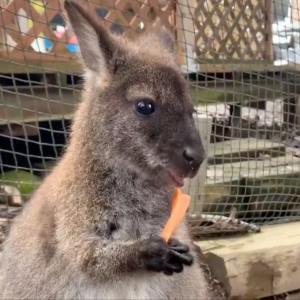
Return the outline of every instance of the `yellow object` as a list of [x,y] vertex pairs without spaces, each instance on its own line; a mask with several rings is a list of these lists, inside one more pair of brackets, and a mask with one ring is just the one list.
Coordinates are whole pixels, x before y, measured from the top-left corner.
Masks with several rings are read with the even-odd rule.
[[177,189],[174,194],[172,200],[172,208],[171,215],[167,222],[161,235],[162,239],[163,237],[168,243],[168,241],[179,225],[183,219],[188,208],[190,203],[190,196],[182,193],[180,189]]
[[28,19],[27,23],[28,29],[27,27],[28,31],[33,25],[33,21],[30,19]]
[[[31,6],[41,15],[45,10],[45,5],[43,1],[30,1]],[[28,18],[27,24],[28,28],[28,31],[33,25],[33,23],[32,19]]]
[[40,14],[42,14],[44,12],[45,8],[44,8],[45,6],[43,1],[30,1],[30,3],[35,10]]

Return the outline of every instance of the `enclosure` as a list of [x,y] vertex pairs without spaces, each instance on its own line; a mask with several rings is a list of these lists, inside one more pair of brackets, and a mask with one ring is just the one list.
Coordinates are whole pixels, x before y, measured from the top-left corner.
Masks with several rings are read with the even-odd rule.
[[[214,276],[231,296],[243,299],[255,299],[275,295],[281,299],[300,288],[298,264],[300,257],[300,240],[297,232],[300,220],[300,47],[300,0],[77,0],[85,5],[112,31],[129,39],[134,39],[151,27],[165,27],[173,34],[176,41],[178,61],[186,78],[189,82],[196,109],[195,120],[207,153],[207,157],[196,178],[187,181],[183,190],[191,196],[192,202],[187,215],[195,241],[202,249]],[[0,22],[1,29],[0,44],[0,235],[3,242],[10,223],[60,157],[68,139],[68,134],[75,107],[79,101],[82,87],[81,70],[76,61],[76,52],[80,51],[75,37],[67,27],[62,16],[62,0],[31,1],[27,0],[0,0],[1,9]]]

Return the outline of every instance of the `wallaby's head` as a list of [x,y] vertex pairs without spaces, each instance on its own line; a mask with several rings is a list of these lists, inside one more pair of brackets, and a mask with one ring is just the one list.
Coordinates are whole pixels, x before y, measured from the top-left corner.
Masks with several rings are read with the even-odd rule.
[[198,131],[195,126],[193,117],[194,109],[188,85],[184,79],[176,62],[176,54],[175,43],[172,36],[165,29],[148,31],[135,41],[129,41],[122,37],[114,35],[84,8],[74,1],[66,0],[64,5],[68,20],[77,38],[80,49],[80,55],[86,74],[85,87],[83,104],[80,109],[84,110],[84,133],[89,140],[81,141],[91,146],[90,155],[96,158],[105,159],[108,165],[117,165],[124,169],[129,169],[150,180],[158,180],[163,183],[179,187],[183,185],[183,178],[195,176],[205,155]]

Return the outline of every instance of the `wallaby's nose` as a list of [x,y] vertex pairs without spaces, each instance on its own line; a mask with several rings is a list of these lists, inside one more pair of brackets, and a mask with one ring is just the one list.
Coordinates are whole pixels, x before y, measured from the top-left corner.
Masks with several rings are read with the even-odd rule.
[[197,170],[200,166],[204,159],[204,156],[199,154],[199,150],[191,147],[187,147],[184,149],[183,156],[187,163],[189,163],[190,167],[192,171]]

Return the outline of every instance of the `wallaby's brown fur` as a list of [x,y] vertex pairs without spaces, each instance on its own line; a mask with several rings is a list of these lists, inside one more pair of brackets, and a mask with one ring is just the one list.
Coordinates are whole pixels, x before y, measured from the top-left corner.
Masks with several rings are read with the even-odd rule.
[[15,220],[5,243],[1,262],[0,291],[1,299],[204,299],[212,299],[200,266],[190,260],[195,253],[185,221],[176,231],[169,244],[159,237],[171,211],[171,199],[176,187],[182,186],[182,178],[195,176],[203,159],[204,151],[192,117],[193,107],[187,84],[181,74],[175,58],[175,45],[171,36],[165,29],[150,31],[134,42],[130,42],[121,37],[114,35],[90,16],[86,9],[71,1],[66,1],[64,5],[67,17],[77,37],[81,52],[81,60],[85,69],[85,86],[81,102],[75,115],[70,141],[64,156]]

